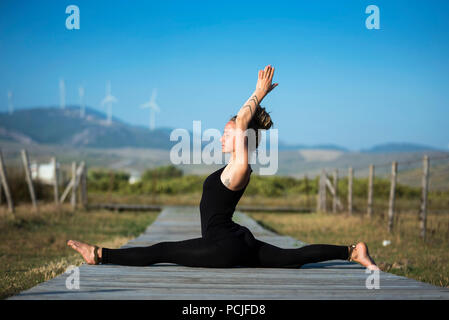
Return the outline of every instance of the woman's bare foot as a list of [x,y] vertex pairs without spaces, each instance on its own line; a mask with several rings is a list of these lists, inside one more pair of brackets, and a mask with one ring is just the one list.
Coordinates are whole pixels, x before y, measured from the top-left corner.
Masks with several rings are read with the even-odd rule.
[[358,242],[351,255],[351,260],[355,261],[366,267],[371,270],[380,270],[379,268],[371,257],[370,257],[367,245],[363,242]]
[[[99,264],[95,262],[95,256],[94,249],[95,251],[95,246],[94,246],[76,241],[72,240],[69,240],[66,244],[81,254],[87,264]],[[101,248],[98,248],[98,252],[97,250],[99,260],[101,257],[101,252],[102,252]]]

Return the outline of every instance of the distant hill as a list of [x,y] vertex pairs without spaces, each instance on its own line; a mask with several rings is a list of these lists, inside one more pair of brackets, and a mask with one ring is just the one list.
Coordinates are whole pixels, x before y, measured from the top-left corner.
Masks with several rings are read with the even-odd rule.
[[[305,150],[309,149],[326,150],[334,150],[346,152],[349,151],[348,149],[337,145],[331,144],[308,145],[300,144],[287,144],[281,141],[279,141],[279,147],[278,145],[279,150],[284,150],[282,151],[291,150]],[[267,143],[267,146],[269,146],[269,143]]]
[[430,146],[412,143],[400,142],[402,143],[388,143],[376,145],[368,149],[363,149],[359,152],[374,153],[380,153],[401,152],[409,152],[432,151],[443,151],[443,150],[436,148]]

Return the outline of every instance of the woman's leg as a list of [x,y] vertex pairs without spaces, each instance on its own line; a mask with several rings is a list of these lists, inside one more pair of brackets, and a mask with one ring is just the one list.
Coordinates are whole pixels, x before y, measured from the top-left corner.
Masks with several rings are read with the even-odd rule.
[[146,266],[158,263],[173,263],[185,266],[196,267],[227,267],[231,266],[232,262],[227,252],[223,252],[220,248],[217,243],[201,238],[195,238],[179,241],[169,241],[157,243],[153,245],[145,247],[139,247],[116,249],[102,248],[102,264],[114,264],[132,266]]
[[308,245],[298,248],[281,248],[262,241],[255,238],[251,231],[247,227],[242,227],[243,232],[241,236],[244,242],[250,249],[250,253],[245,261],[245,265],[250,267],[285,268],[296,268],[308,263],[318,262],[322,261],[338,259],[347,260],[349,252],[349,247],[345,246],[324,244],[314,244]]
[[323,244],[312,244],[297,248],[280,248],[265,242],[255,239],[254,245],[254,254],[253,258],[255,264],[261,267],[286,268],[294,268],[300,267],[304,264],[338,259],[347,260],[349,252],[347,246]]

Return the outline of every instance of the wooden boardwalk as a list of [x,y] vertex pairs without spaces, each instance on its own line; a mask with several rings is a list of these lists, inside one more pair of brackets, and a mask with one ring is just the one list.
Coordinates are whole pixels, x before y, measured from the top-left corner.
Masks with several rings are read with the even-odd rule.
[[[366,269],[358,264],[340,260],[334,260],[304,265],[297,269],[269,268],[198,268],[186,267],[168,263],[158,264],[146,267],[132,267],[109,265],[99,265],[93,266],[85,264],[79,267],[79,289],[67,289],[66,281],[70,274],[64,274],[23,292],[9,299],[117,299],[224,300],[249,300],[280,299],[287,300],[310,299],[449,299],[449,290],[389,273],[380,272],[379,289],[367,289],[366,284],[367,277],[371,274],[365,273]],[[154,223],[150,225],[144,233],[122,247],[146,246],[163,241],[172,241],[193,238],[201,236],[199,211],[198,207],[172,207],[166,206],[162,211]],[[245,214],[235,211],[234,220],[238,223],[246,226],[252,231],[256,238],[284,248],[302,247],[305,243],[287,236],[280,236],[263,228]]]

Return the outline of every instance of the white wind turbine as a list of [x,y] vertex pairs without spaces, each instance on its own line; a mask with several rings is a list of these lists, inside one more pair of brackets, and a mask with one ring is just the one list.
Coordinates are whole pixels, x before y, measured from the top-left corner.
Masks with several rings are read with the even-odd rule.
[[60,99],[60,105],[61,109],[65,109],[65,84],[64,79],[61,78],[59,81]]
[[9,110],[9,114],[12,114],[14,110],[12,98],[13,98],[13,94],[11,90],[9,90],[7,94],[8,98],[8,104]]
[[150,122],[149,127],[151,131],[153,131],[155,127],[155,112],[160,112],[160,108],[159,107],[156,103],[155,101],[157,93],[157,89],[153,89],[152,95],[150,101],[149,101],[145,103],[140,106],[142,108],[150,108]]
[[79,87],[80,105],[80,116],[83,118],[85,114],[85,107],[84,96],[85,94],[84,87],[82,86]]
[[109,80],[106,85],[106,95],[104,99],[102,100],[101,104],[102,106],[107,105],[108,110],[107,113],[108,119],[107,121],[109,126],[112,122],[112,103],[117,103],[118,101],[115,97],[111,95],[111,85]]

